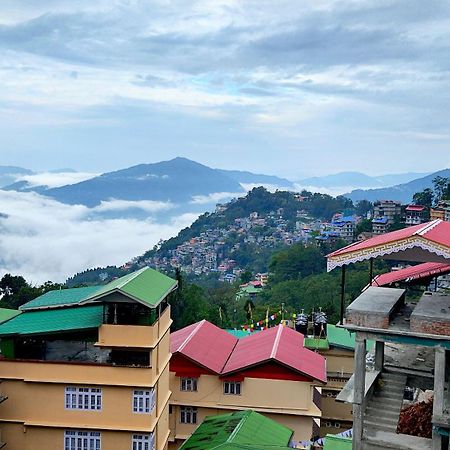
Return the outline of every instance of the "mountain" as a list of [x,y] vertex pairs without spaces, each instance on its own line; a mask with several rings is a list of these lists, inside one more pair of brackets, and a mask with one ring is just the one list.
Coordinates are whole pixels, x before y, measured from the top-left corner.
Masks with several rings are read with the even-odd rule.
[[21,167],[13,166],[0,166],[0,188],[11,184],[15,182],[19,177],[33,174],[32,171]]
[[94,207],[105,201],[112,199],[117,199],[129,201],[141,201],[146,200],[176,203],[189,203],[194,197],[226,192],[232,193],[245,192],[239,183],[233,179],[211,168],[185,158],[178,157],[172,160],[151,164],[142,164],[113,172],[106,173],[83,182],[46,190],[44,194],[66,204],[82,204],[89,207]]
[[438,176],[450,178],[450,169],[445,169],[411,181],[407,183],[399,184],[391,187],[376,189],[370,189],[366,190],[360,189],[354,190],[347,194],[344,195],[354,201],[367,200],[371,201],[382,200],[382,199],[395,200],[405,203],[411,202],[414,194],[427,188],[432,188],[433,186],[432,180]]
[[377,176],[371,176],[358,172],[343,172],[321,177],[314,177],[303,179],[298,181],[297,184],[301,186],[312,186],[326,188],[352,187],[365,188],[380,188],[394,185],[395,184],[406,183],[413,180],[428,175],[425,173],[415,173],[389,174]]
[[276,186],[280,188],[286,188],[293,189],[295,185],[290,181],[286,179],[271,175],[256,174],[246,171],[230,170],[216,169],[221,173],[233,179],[241,184],[263,185],[267,185]]

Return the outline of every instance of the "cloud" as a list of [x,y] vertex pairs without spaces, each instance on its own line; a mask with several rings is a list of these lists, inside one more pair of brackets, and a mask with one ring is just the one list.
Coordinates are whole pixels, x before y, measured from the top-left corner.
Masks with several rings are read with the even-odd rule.
[[105,212],[120,211],[132,209],[139,209],[145,211],[149,213],[153,213],[163,211],[167,211],[173,208],[175,206],[170,202],[165,202],[146,200],[136,201],[132,201],[116,199],[112,199],[107,201],[103,201],[97,206],[92,209],[92,211],[100,213]]
[[243,192],[219,192],[206,195],[202,195],[194,196],[190,202],[190,204],[199,205],[205,205],[218,202],[232,199],[243,195]]
[[0,211],[4,216],[0,216],[0,276],[8,272],[22,275],[31,283],[41,283],[47,280],[62,282],[75,273],[89,268],[113,264],[120,265],[151,248],[161,239],[166,239],[175,235],[180,229],[190,225],[196,214],[186,214],[176,218],[168,224],[157,223],[150,218],[146,220],[120,219],[107,219],[95,218],[90,209],[80,205],[72,206],[62,204],[34,193],[23,193],[0,191]]
[[27,181],[31,187],[40,186],[47,186],[51,188],[78,183],[95,177],[99,175],[98,173],[74,172],[42,172],[37,174],[22,176],[16,181]]

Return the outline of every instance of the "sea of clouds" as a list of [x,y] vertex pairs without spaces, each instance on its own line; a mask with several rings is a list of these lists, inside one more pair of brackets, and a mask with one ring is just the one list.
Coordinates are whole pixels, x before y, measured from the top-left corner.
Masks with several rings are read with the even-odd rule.
[[[152,213],[173,208],[170,203],[146,201],[134,202],[115,200],[104,202],[95,208],[90,208],[80,205],[67,205],[35,193],[25,193],[0,190],[0,276],[6,273],[10,273],[24,276],[30,283],[37,284],[47,281],[62,282],[72,275],[88,268],[109,265],[120,265],[152,248],[161,239],[166,239],[177,234],[179,230],[191,224],[199,214],[189,213],[179,215],[164,223],[159,223],[152,217]],[[101,213],[109,211],[125,210],[129,208],[139,208],[146,212],[147,219],[123,218],[107,218]]]

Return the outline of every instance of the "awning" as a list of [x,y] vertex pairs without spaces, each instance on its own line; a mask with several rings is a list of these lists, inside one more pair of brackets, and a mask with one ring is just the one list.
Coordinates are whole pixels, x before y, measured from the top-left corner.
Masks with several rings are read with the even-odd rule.
[[379,257],[386,259],[417,262],[430,262],[449,263],[450,259],[450,222],[446,222],[439,219],[431,222],[409,227],[404,229],[380,235],[364,241],[354,243],[327,255],[327,270],[330,271],[337,267],[345,266],[349,264],[368,260]]

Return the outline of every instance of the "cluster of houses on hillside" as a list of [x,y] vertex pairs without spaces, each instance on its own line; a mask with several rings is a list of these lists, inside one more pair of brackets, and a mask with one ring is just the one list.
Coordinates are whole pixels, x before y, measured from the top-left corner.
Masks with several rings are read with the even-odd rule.
[[[140,266],[148,265],[164,272],[172,272],[174,268],[180,268],[185,274],[200,275],[217,274],[218,280],[232,283],[239,279],[244,269],[239,262],[238,253],[248,244],[256,245],[261,249],[273,249],[297,243],[334,243],[341,239],[349,244],[358,241],[362,241],[376,235],[383,234],[391,230],[395,224],[399,227],[417,225],[430,219],[440,219],[450,221],[450,202],[441,202],[437,207],[430,209],[424,206],[411,204],[405,205],[393,200],[383,200],[375,203],[372,211],[369,211],[364,218],[348,212],[337,212],[329,221],[312,219],[303,208],[297,211],[296,220],[286,220],[283,207],[264,216],[254,211],[246,217],[235,218],[234,222],[225,227],[217,227],[206,230],[179,245],[174,249],[162,254],[159,252],[141,261]],[[371,230],[358,232],[358,224],[364,219],[371,221]],[[227,205],[219,204],[216,209],[217,215],[224,212]]]

